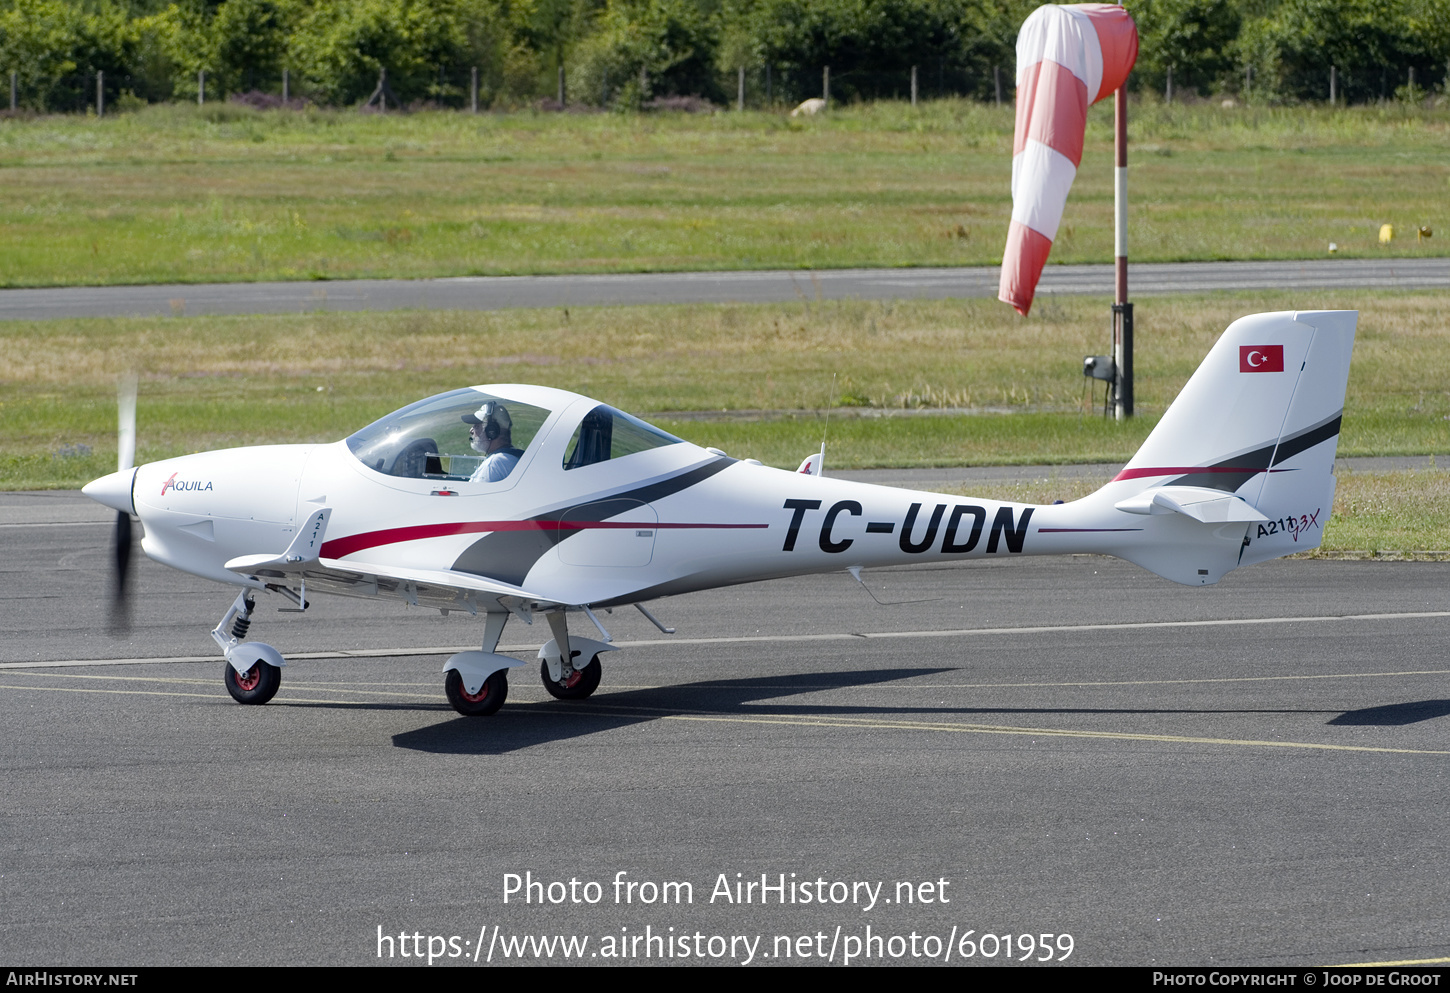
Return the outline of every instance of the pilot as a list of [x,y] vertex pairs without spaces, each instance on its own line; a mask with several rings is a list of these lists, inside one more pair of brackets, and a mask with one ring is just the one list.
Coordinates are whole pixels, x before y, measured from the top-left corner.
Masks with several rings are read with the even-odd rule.
[[476,411],[462,415],[462,420],[470,425],[471,448],[487,456],[473,474],[470,481],[478,482],[494,482],[506,479],[524,452],[513,446],[511,435],[511,417],[506,407],[496,401],[491,400],[486,402]]

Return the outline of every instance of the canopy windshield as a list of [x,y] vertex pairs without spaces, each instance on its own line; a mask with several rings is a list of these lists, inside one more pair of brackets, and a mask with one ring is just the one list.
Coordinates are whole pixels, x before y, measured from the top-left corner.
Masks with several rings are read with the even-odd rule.
[[409,478],[461,481],[498,481],[507,476],[552,412],[548,409],[494,396],[475,389],[461,389],[416,402],[372,423],[347,439],[349,450],[370,469],[386,475]]

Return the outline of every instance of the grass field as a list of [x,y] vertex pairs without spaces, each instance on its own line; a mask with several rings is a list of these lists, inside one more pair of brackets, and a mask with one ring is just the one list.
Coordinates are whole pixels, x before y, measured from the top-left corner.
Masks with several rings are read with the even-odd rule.
[[[352,112],[259,112],[235,106],[157,106],[129,116],[0,119],[0,286],[650,270],[997,264],[1010,216],[1011,108],[941,100],[918,107],[885,103],[839,108],[823,119],[793,120],[779,113],[660,114],[362,115]],[[1450,109],[1225,107],[1135,106],[1131,126],[1131,251],[1137,261],[1320,257],[1331,240],[1350,256],[1450,254],[1445,205],[1450,202]],[[1052,255],[1055,262],[1107,261],[1112,255],[1111,109],[1107,100],[1092,111],[1083,163]],[[1400,233],[1388,247],[1376,239],[1386,221]],[[1423,243],[1414,233],[1421,224],[1437,232]]]
[[[1358,309],[1362,312],[1339,452],[1343,455],[1444,453],[1450,446],[1450,296],[1441,293],[1347,292],[1314,295],[1264,292],[1151,299],[1138,306],[1137,386],[1141,416],[1124,425],[1103,420],[1080,372],[1081,355],[1104,349],[1106,301],[1075,297],[1043,300],[1026,321],[994,301],[851,302],[530,310],[486,313],[435,312],[12,322],[0,326],[0,489],[76,486],[114,468],[114,381],[118,369],[141,373],[138,426],[141,460],[233,445],[335,440],[412,399],[477,382],[533,382],[581,391],[640,414],[692,441],[791,469],[827,436],[829,467],[1126,461],[1228,322],[1246,313],[1282,309]],[[1446,484],[1434,472],[1411,487],[1358,479],[1340,493],[1363,526],[1344,533],[1345,548],[1446,548]]]

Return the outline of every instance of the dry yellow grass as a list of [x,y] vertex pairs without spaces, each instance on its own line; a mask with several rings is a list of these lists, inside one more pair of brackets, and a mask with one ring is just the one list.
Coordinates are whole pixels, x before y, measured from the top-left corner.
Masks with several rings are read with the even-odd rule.
[[1389,552],[1450,551],[1450,472],[1439,468],[1415,471],[1376,473],[1339,472],[1331,524],[1326,530],[1322,552]]

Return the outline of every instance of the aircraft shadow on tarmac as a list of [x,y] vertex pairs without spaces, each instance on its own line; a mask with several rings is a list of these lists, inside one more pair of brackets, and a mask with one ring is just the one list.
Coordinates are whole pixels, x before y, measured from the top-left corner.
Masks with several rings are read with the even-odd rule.
[[1329,725],[1350,726],[1402,726],[1434,719],[1450,715],[1450,700],[1441,699],[1405,702],[1349,711],[1327,722]]
[[[491,719],[460,718],[393,736],[395,747],[435,753],[478,754],[503,754],[532,746],[580,737],[674,716],[799,717],[862,717],[896,715],[925,716],[1079,714],[1305,713],[1301,710],[1155,708],[999,708],[934,706],[844,705],[759,702],[802,693],[859,688],[957,670],[939,667],[778,675],[745,679],[715,680],[596,694],[590,701],[511,704]],[[1349,723],[1341,717],[1329,723]]]
[[[854,707],[749,706],[756,701],[807,692],[867,686],[954,670],[939,667],[798,674],[727,680],[716,680],[595,694],[589,701],[507,705],[497,716],[487,719],[463,718],[393,736],[396,747],[432,752],[472,754],[501,754],[543,743],[564,740],[678,715],[730,715],[875,714],[898,711],[894,708]],[[938,712],[933,708],[910,708],[911,712]]]

